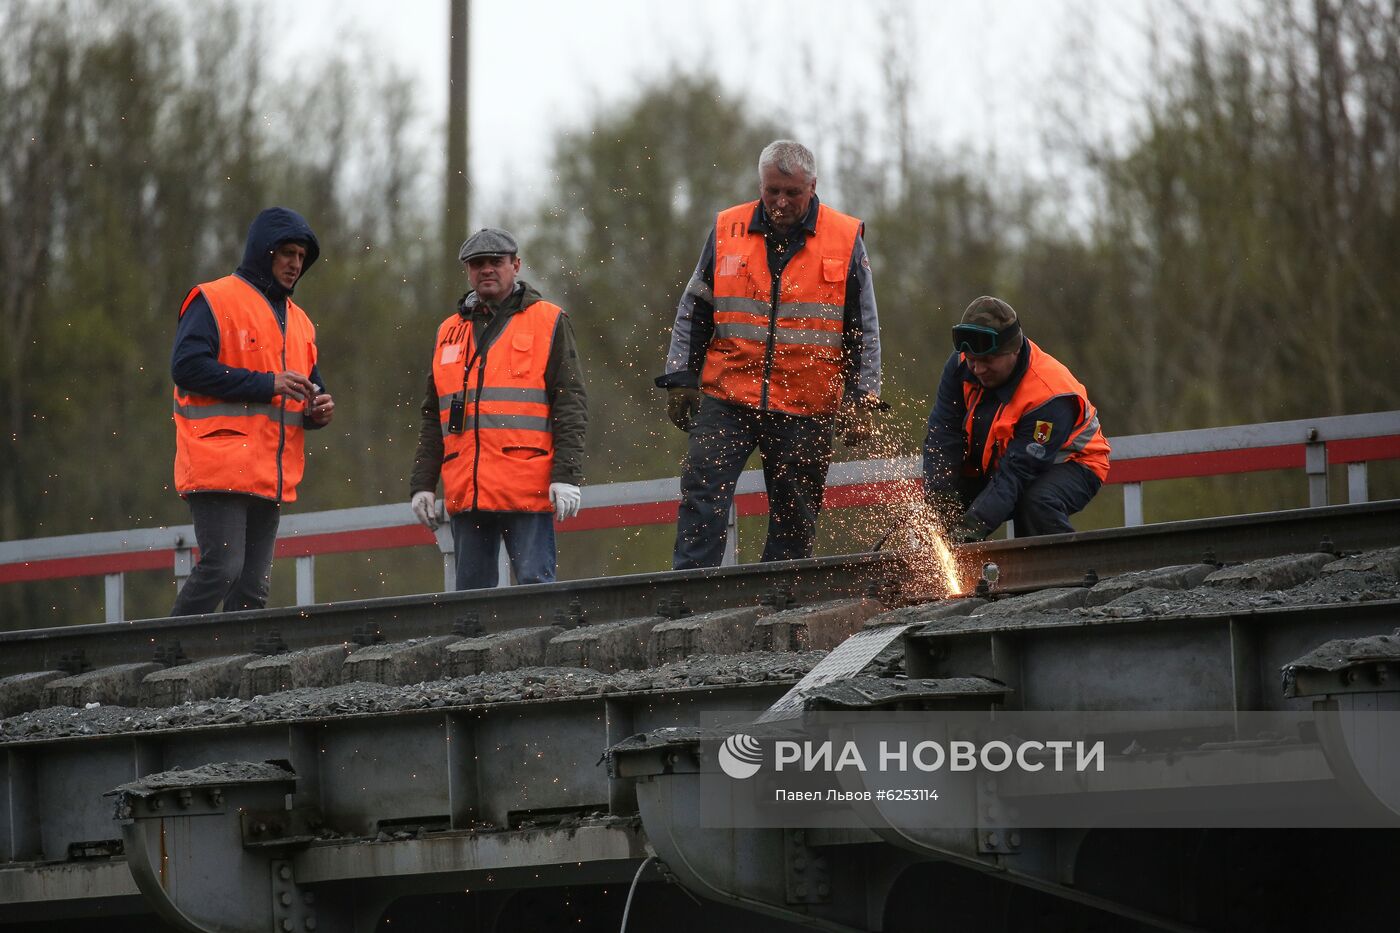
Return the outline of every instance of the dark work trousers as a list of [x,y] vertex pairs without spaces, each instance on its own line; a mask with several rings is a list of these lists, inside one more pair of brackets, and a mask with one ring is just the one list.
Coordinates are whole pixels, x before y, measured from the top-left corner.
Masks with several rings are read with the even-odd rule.
[[187,495],[200,554],[199,560],[177,596],[171,616],[203,614],[215,611],[222,601],[224,611],[260,609],[266,606],[270,589],[270,575],[281,506],[276,502],[247,494],[204,492]]
[[[1103,485],[1095,473],[1077,463],[1067,461],[1051,465],[1023,491],[1012,516],[1016,537],[1024,537],[1073,532],[1068,516],[1083,510]],[[964,478],[959,482],[959,492],[965,505],[970,505],[987,483],[984,478]]]
[[554,582],[556,573],[556,547],[553,512],[512,512],[462,511],[450,516],[450,525],[453,532],[457,590],[495,587],[499,581],[498,555],[503,540],[517,584]]
[[738,478],[747,459],[756,447],[761,455],[766,489],[769,495],[770,517],[762,561],[811,557],[832,447],[833,418],[826,416],[798,416],[726,403],[706,395],[703,399],[695,425],[690,433],[688,451],[682,477],[673,565],[676,570],[720,565],[727,535],[727,520]]

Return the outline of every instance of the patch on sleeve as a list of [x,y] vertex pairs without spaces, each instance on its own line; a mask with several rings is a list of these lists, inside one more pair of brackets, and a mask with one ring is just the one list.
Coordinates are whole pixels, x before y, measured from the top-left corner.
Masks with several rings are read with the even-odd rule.
[[861,265],[864,270],[870,271],[871,267],[869,259],[868,254],[863,254],[861,258]]
[[1047,455],[1045,447],[1039,443],[1033,442],[1027,445],[1026,450],[1029,455],[1037,459],[1045,459]]
[[1043,421],[1036,421],[1033,434],[1033,440],[1038,443],[1043,444],[1049,440],[1054,427],[1053,422]]
[[455,343],[444,345],[441,350],[440,359],[440,365],[449,365],[456,362],[461,358],[462,352],[462,348],[461,344]]

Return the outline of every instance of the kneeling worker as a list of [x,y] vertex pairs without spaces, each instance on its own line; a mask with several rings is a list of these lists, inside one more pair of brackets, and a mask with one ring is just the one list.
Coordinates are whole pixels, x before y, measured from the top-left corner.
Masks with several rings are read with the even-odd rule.
[[503,540],[518,584],[552,582],[556,573],[555,519],[562,521],[577,514],[581,503],[582,462],[587,418],[587,399],[574,336],[567,315],[517,276],[521,266],[515,239],[506,231],[487,228],[470,236],[458,252],[472,289],[438,328],[422,411],[422,426],[411,479],[413,513],[430,530],[437,528],[436,487],[441,476],[455,548],[457,590],[492,587],[498,583],[498,554]]
[[954,351],[944,368],[925,441],[923,467],[925,496],[956,543],[982,540],[1010,517],[1018,537],[1073,532],[1067,517],[1085,508],[1107,478],[1110,448],[1084,386],[1063,365],[1022,334],[1016,312],[1005,301],[987,295],[972,301],[953,330]]

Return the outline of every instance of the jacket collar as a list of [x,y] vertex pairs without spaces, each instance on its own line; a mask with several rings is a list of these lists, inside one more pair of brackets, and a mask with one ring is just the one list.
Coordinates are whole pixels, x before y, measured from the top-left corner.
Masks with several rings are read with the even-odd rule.
[[482,301],[475,291],[468,292],[459,299],[457,307],[458,314],[466,319],[479,311],[496,315],[509,316],[544,298],[533,286],[521,279],[517,279],[511,293],[494,309]]
[[[756,204],[749,226],[749,232],[765,235],[777,232],[772,226],[763,204],[760,199]],[[817,218],[820,204],[818,196],[814,194],[808,209],[799,226],[808,234],[815,234]]]
[[[1026,372],[1028,368],[1031,351],[1031,341],[1027,338],[1023,338],[1021,349],[1018,353],[1017,363],[1010,376],[1006,382],[994,389],[983,390],[1001,404],[1005,404],[1010,401]],[[974,376],[964,360],[962,364],[964,368],[964,381],[980,386],[980,382]]]

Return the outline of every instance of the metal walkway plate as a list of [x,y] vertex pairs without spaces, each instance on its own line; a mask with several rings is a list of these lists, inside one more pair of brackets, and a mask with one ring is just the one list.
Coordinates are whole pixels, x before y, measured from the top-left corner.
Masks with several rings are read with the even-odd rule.
[[927,623],[921,621],[867,629],[848,638],[833,650],[756,721],[770,722],[793,718],[802,712],[805,694],[814,688],[857,675],[883,651],[908,630]]

